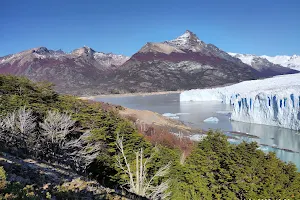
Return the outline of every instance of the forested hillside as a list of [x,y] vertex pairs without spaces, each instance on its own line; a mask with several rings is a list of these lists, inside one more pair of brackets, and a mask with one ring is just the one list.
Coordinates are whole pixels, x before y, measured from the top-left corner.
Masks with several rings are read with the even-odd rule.
[[[300,176],[294,164],[281,162],[273,153],[266,154],[257,149],[257,144],[253,143],[230,144],[222,133],[210,131],[205,139],[198,143],[189,142],[190,151],[185,151],[177,137],[169,133],[163,133],[158,132],[145,136],[139,132],[131,121],[120,116],[118,112],[122,107],[102,103],[80,100],[73,96],[59,95],[52,89],[52,85],[48,83],[34,83],[23,77],[8,76],[0,75],[0,146],[1,152],[0,167],[0,199],[139,199],[145,197],[151,199],[289,199],[300,199]],[[49,165],[57,169],[62,168],[75,176],[68,176],[71,180],[53,180],[48,178],[49,174],[41,174],[38,168],[29,168],[27,173],[22,174],[23,179],[17,178],[25,168],[28,159]],[[19,164],[12,167],[10,159]],[[80,176],[81,180],[75,178]]]

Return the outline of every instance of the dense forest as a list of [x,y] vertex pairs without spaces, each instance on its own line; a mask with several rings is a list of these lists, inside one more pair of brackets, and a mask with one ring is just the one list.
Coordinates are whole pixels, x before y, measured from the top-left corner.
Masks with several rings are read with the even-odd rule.
[[[285,163],[278,159],[274,153],[265,153],[258,149],[258,144],[242,142],[238,145],[230,144],[225,135],[219,132],[209,131],[207,136],[199,143],[186,140],[180,140],[170,133],[155,132],[156,135],[146,135],[138,130],[130,120],[121,117],[117,112],[123,107],[96,102],[81,100],[73,96],[61,95],[57,94],[49,83],[34,83],[23,77],[0,75],[0,159],[0,186],[0,199],[144,199],[280,199],[300,199],[300,175],[295,165],[291,163]],[[70,184],[66,185],[63,181],[45,187],[48,183],[43,174],[34,171],[28,172],[27,176],[34,175],[31,181],[21,181],[14,178],[19,170],[3,163],[4,158],[8,155],[22,159],[30,159],[59,166],[63,166],[83,177],[80,183],[86,186],[81,188],[76,188],[76,184]],[[97,190],[87,193],[88,184],[92,181],[99,188],[108,188],[100,194]]]

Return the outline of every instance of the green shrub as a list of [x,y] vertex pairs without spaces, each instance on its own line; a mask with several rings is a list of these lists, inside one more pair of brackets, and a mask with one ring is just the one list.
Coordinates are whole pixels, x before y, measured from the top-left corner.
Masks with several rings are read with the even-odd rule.
[[4,189],[6,186],[6,173],[3,167],[1,165],[0,170],[0,190]]

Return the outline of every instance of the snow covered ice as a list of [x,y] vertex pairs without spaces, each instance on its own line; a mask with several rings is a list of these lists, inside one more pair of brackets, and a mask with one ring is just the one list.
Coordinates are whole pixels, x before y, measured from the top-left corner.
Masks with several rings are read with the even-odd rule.
[[180,101],[217,101],[232,105],[233,109],[231,117],[232,120],[253,123],[269,125],[282,127],[296,130],[300,130],[300,74],[283,75],[261,80],[246,81],[229,86],[209,89],[198,89],[185,91],[180,94]]

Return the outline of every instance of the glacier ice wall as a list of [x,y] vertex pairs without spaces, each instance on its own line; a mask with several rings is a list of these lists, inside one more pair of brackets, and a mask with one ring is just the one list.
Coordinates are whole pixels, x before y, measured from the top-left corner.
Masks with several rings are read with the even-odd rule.
[[254,95],[246,96],[248,95],[243,95],[236,99],[235,102],[232,113],[231,118],[233,120],[251,123],[263,124],[282,127],[296,130],[300,130],[300,113],[299,109],[300,103],[300,95],[299,91],[285,91],[273,93],[261,93]]
[[209,89],[201,89],[185,91],[180,94],[180,101],[217,101],[232,105],[233,107],[231,119],[237,121],[269,125],[282,127],[296,130],[300,130],[300,74],[294,74],[290,75],[286,75],[260,80],[246,81],[229,86]]

